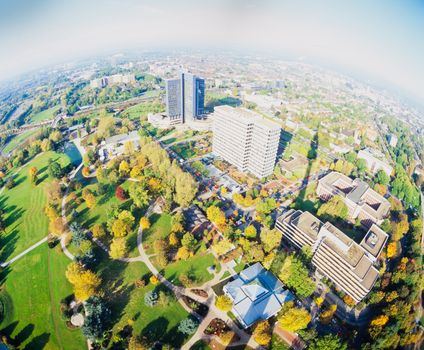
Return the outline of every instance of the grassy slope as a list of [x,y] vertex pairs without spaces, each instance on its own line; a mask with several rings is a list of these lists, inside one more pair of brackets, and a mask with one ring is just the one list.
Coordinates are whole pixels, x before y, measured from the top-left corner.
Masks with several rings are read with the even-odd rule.
[[58,105],[53,107],[38,113],[37,113],[31,117],[30,123],[35,123],[54,118],[54,113],[58,111],[60,108],[60,106]]
[[143,231],[143,245],[148,255],[154,253],[154,249],[153,245],[156,240],[166,238],[170,234],[172,223],[172,219],[171,215],[167,214],[157,215],[159,214],[154,214],[150,217],[151,227],[147,230]]
[[24,141],[29,137],[34,134],[38,132],[38,130],[29,130],[13,137],[7,144],[4,148],[3,151],[4,154],[6,154],[12,150],[18,145]]
[[[6,234],[2,234],[0,247],[3,247],[0,260],[3,261],[12,257],[18,254],[47,235],[48,220],[44,213],[44,207],[47,201],[45,193],[45,188],[52,179],[49,178],[47,172],[47,165],[50,158],[57,160],[63,165],[69,164],[69,160],[66,155],[53,152],[47,152],[38,156],[23,167],[19,172],[15,178],[16,186],[9,190],[5,189],[0,198],[1,207],[5,213],[5,217],[7,226]],[[29,168],[35,166],[39,171],[39,183],[35,186],[31,184],[28,176]]]

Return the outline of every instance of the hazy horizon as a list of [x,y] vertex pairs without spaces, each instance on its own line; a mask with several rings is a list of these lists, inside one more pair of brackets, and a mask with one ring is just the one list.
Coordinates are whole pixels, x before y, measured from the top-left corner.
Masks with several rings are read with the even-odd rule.
[[335,67],[335,71],[355,72],[375,80],[384,81],[408,95],[415,101],[424,100],[424,91],[421,87],[421,82],[424,78],[424,46],[421,42],[424,31],[424,1],[374,1],[370,3],[363,0],[347,3],[330,0],[317,2],[303,0],[295,3],[284,1],[264,0],[198,2],[191,0],[176,1],[164,0],[122,0],[88,1],[76,0],[67,2],[48,0],[41,0],[36,4],[28,0],[0,0],[0,80],[4,81],[24,73],[54,64],[104,55],[111,52],[139,49],[150,50],[183,47],[194,49],[218,49],[287,54],[323,64],[328,68]]

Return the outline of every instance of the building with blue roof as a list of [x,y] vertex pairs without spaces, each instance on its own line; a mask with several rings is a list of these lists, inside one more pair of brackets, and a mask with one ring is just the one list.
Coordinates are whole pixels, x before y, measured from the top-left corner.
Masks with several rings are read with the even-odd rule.
[[280,280],[272,273],[264,268],[259,262],[240,272],[238,276],[223,287],[223,291],[233,302],[232,312],[246,329],[258,321],[267,319],[278,313],[284,303],[294,299],[294,295],[286,289]]

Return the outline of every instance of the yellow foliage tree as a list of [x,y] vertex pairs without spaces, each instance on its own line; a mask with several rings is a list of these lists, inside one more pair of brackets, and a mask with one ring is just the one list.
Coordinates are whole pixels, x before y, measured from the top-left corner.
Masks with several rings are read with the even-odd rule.
[[126,226],[122,219],[117,219],[113,221],[111,230],[112,230],[113,235],[116,237],[124,237],[127,233]]
[[116,259],[124,257],[127,253],[128,248],[127,247],[126,239],[121,237],[119,238],[114,238],[110,246],[110,250],[109,252],[110,256],[114,259]]
[[122,160],[119,166],[119,172],[120,176],[128,176],[129,172],[130,172],[130,168],[128,162],[124,160]]
[[94,208],[96,204],[96,199],[95,197],[92,193],[88,193],[85,197],[86,206],[90,209]]
[[380,315],[373,319],[370,324],[372,325],[370,326],[382,327],[388,323],[389,317],[386,315]]
[[73,262],[69,264],[65,273],[68,280],[74,287],[74,291],[75,297],[79,300],[83,301],[87,300],[90,296],[95,295],[97,290],[101,283],[101,279],[97,275],[91,271],[84,268],[79,262]]
[[159,280],[155,275],[152,275],[149,280],[150,280],[150,282],[154,285],[158,284]]
[[321,313],[320,318],[321,323],[326,324],[328,324],[331,320],[333,317],[333,316],[337,309],[337,305],[335,304],[333,304],[331,305]]
[[185,260],[189,258],[192,254],[188,248],[183,246],[179,248],[176,254],[176,257],[174,257],[178,260]]
[[346,294],[343,299],[343,301],[344,301],[346,305],[351,306],[355,305],[356,304],[353,298],[350,296]]
[[288,331],[292,332],[296,332],[307,327],[311,320],[311,316],[307,310],[302,308],[292,308],[285,312],[278,318],[279,324],[282,328]]
[[148,218],[146,217],[142,217],[140,220],[139,225],[142,230],[146,230],[146,229],[150,228],[150,222]]
[[230,311],[232,308],[232,302],[230,298],[228,296],[224,295],[221,295],[217,297],[215,301],[215,306],[219,309],[225,312]]
[[320,297],[315,298],[314,302],[315,302],[317,306],[321,306],[324,301],[323,297],[319,296]]
[[393,241],[389,243],[387,247],[387,258],[392,258],[396,256],[397,254],[397,242]]
[[92,233],[95,238],[100,238],[104,236],[105,236],[105,231],[103,225],[99,224],[95,224],[92,228]]
[[169,241],[169,245],[174,246],[174,247],[178,245],[179,243],[178,237],[177,236],[175,232],[173,232],[169,235],[168,239]]
[[61,217],[57,217],[49,222],[49,232],[53,235],[57,237],[63,234],[65,230],[65,226]]
[[254,340],[260,345],[265,346],[269,344],[271,340],[271,329],[268,321],[266,320],[258,322],[254,329],[253,334]]
[[226,221],[225,215],[223,211],[219,208],[215,206],[211,205],[207,210],[207,218],[219,227],[225,225]]

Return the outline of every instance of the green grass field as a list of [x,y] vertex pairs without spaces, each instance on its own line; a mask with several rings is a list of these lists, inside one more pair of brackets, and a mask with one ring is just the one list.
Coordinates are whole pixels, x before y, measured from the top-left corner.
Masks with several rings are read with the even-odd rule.
[[[146,306],[144,302],[144,297],[145,293],[154,289],[161,290],[167,290],[161,285],[154,286],[147,281],[151,275],[144,263],[140,262],[131,263],[129,264],[110,259],[103,253],[98,266],[98,271],[103,280],[103,286],[106,298],[110,300],[112,308],[113,319],[114,325],[113,330],[115,334],[130,323],[129,320],[133,320],[133,334],[145,336],[148,340],[156,341],[161,340],[170,344],[176,347],[180,347],[187,338],[182,334],[177,331],[178,323],[189,316],[188,314],[178,302],[173,297],[168,305],[160,305],[158,304],[153,307]],[[134,282],[142,278],[147,282],[147,286],[137,289]]]
[[[48,175],[47,170],[47,165],[50,158],[58,161],[64,166],[69,165],[69,159],[66,155],[53,152],[46,152],[33,159],[21,169],[15,178],[16,186],[9,190],[5,189],[0,197],[0,203],[2,208],[5,213],[5,219],[7,227],[6,233],[1,236],[0,243],[1,248],[0,261],[5,261],[18,254],[47,235],[48,220],[44,213],[44,208],[47,201],[45,190],[51,180]],[[28,175],[29,169],[34,166],[37,167],[39,182],[36,186],[31,183]]]
[[35,134],[39,131],[37,130],[29,130],[27,131],[22,133],[14,136],[7,144],[4,148],[2,152],[5,154],[9,153],[11,151],[16,147],[26,140],[26,139]]
[[[148,113],[157,113],[164,112],[165,110],[164,106],[162,103],[156,102],[151,102],[147,101],[135,105],[126,109],[122,114],[132,120],[137,119],[141,117],[147,117]],[[154,96],[153,92],[152,90],[152,96]]]
[[31,117],[30,122],[31,123],[36,123],[51,119],[55,118],[54,117],[54,115],[60,108],[60,106],[58,105],[43,111],[35,114]]
[[148,229],[143,231],[143,246],[147,254],[154,254],[154,242],[159,239],[163,239],[167,237],[170,233],[172,224],[172,219],[171,215],[167,214],[161,214],[163,215],[156,214],[152,214],[150,218],[151,227]]

